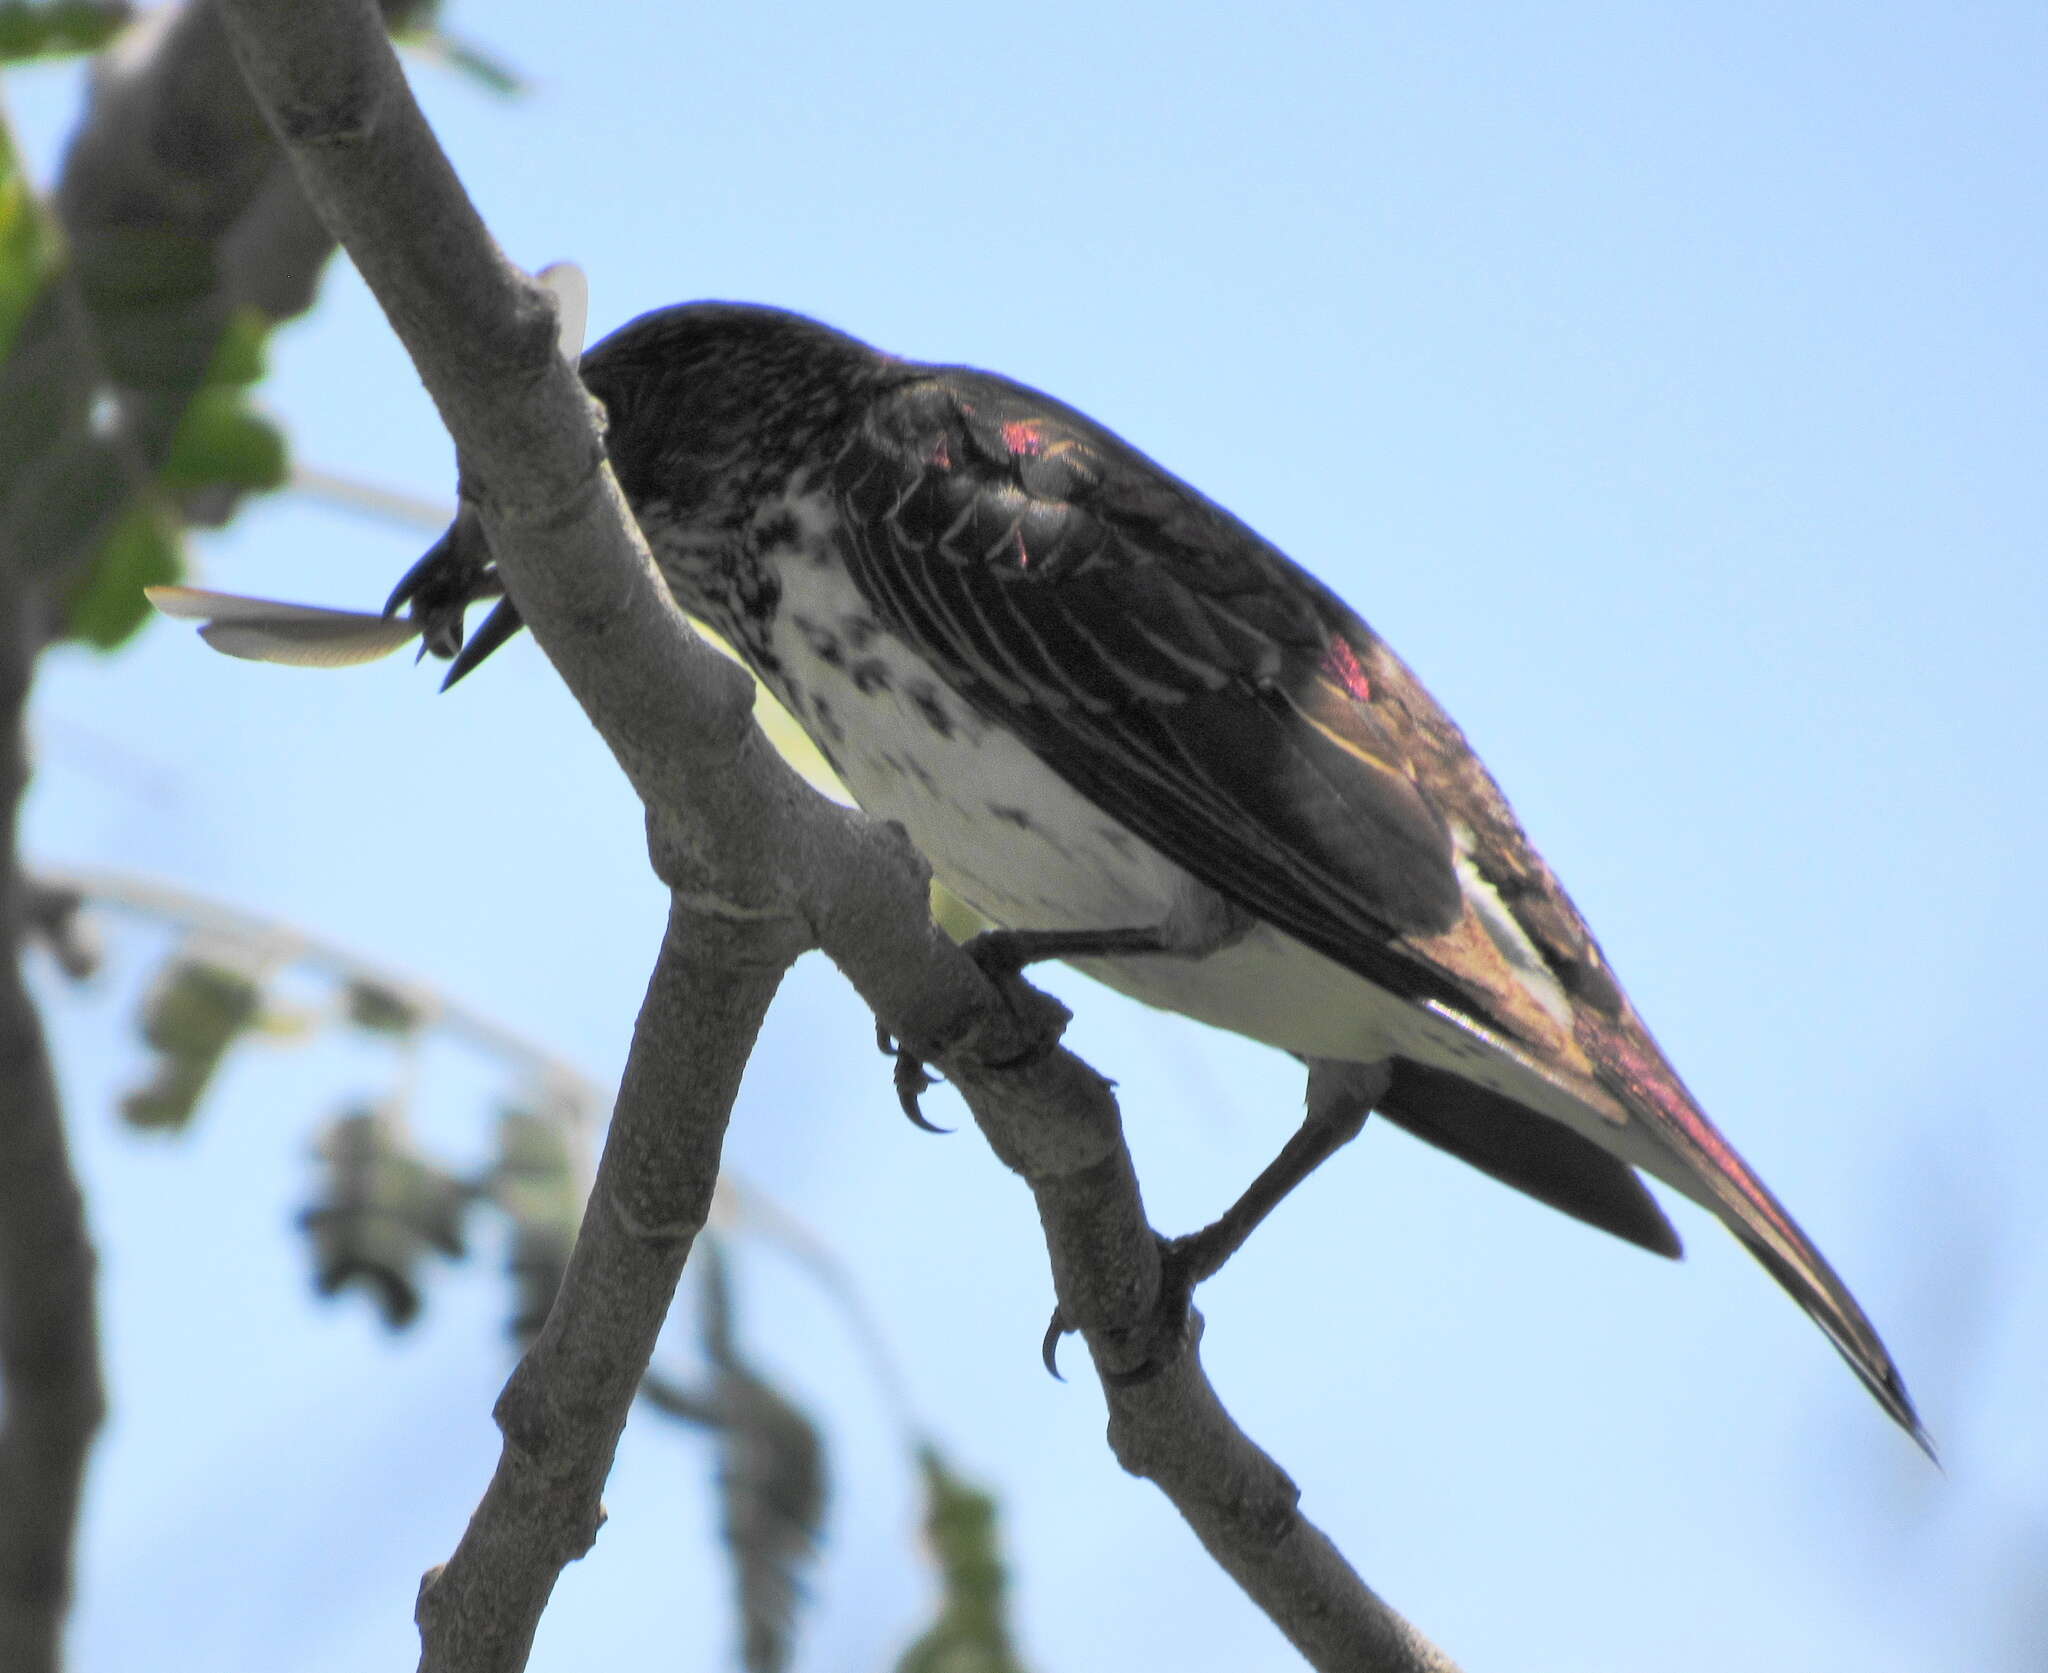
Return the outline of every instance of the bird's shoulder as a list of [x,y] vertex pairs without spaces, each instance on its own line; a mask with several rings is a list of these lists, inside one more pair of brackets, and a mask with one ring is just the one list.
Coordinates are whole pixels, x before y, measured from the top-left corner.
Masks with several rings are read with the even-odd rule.
[[956,367],[922,367],[885,381],[840,460],[839,487],[855,520],[887,529],[900,557],[947,561],[1000,588],[1009,607],[1038,617],[1078,612],[1097,623],[1119,617],[1141,623],[1185,664],[1180,678],[1207,690],[1226,680],[1278,678],[1289,666],[1313,662],[1327,637],[1318,612],[1299,583],[1308,578],[1252,529],[1110,429],[1043,392],[994,374]]

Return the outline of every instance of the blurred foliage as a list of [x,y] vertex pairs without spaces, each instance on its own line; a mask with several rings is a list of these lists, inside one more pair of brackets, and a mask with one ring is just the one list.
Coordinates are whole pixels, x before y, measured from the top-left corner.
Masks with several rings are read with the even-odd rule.
[[[36,882],[37,914],[69,936],[87,936],[95,904],[110,903],[167,917],[188,933],[148,986],[138,1021],[158,1059],[149,1086],[124,1101],[131,1122],[174,1129],[187,1127],[227,1052],[239,1041],[283,1042],[270,1019],[289,1014],[296,1040],[330,1027],[349,1028],[392,1054],[395,1089],[379,1100],[356,1102],[320,1131],[314,1199],[301,1215],[320,1294],[360,1288],[394,1329],[423,1317],[432,1258],[462,1259],[478,1212],[501,1214],[510,1232],[511,1332],[524,1344],[542,1327],[563,1279],[589,1191],[586,1136],[600,1094],[492,1026],[469,1025],[471,1042],[505,1055],[528,1089],[498,1107],[494,1153],[485,1168],[467,1171],[428,1154],[406,1122],[402,1093],[414,1055],[460,1008],[418,984],[361,966],[287,929],[144,882],[77,877]],[[650,1371],[642,1390],[646,1405],[711,1434],[724,1545],[732,1565],[740,1622],[740,1660],[749,1673],[778,1673],[790,1664],[809,1571],[817,1561],[828,1494],[825,1448],[817,1426],[793,1397],[741,1355],[724,1239],[707,1230],[692,1253],[705,1376],[696,1387]],[[1021,1673],[1004,1622],[1005,1573],[996,1549],[994,1502],[923,1445],[915,1455],[926,1493],[925,1533],[941,1570],[940,1613],[899,1664],[913,1673]],[[863,1331],[858,1298],[829,1257],[783,1211],[747,1192],[718,1222],[747,1225],[750,1238],[787,1244]],[[269,989],[285,970],[324,978],[331,990],[324,1004],[295,986],[287,1007]]]
[[[289,471],[284,435],[251,404],[250,394],[265,372],[270,319],[256,307],[239,307],[219,330],[199,328],[220,275],[214,254],[182,235],[143,228],[101,239],[89,274],[68,267],[60,230],[31,187],[4,121],[0,121],[0,378],[10,390],[5,420],[7,481],[75,501],[58,526],[99,531],[72,563],[62,603],[63,636],[107,652],[125,643],[150,615],[142,587],[175,582],[184,572],[184,527],[225,522],[243,495],[282,487]],[[159,447],[141,447],[128,401],[137,390],[171,399],[175,420]],[[58,13],[97,14],[98,8],[37,7],[0,9],[0,27],[25,40],[59,27]],[[109,443],[129,468],[92,473],[82,463]],[[88,413],[61,392],[82,377],[98,389]],[[78,307],[51,304],[65,286],[75,287]],[[81,313],[93,320],[89,346],[79,334]],[[88,369],[75,364],[81,354],[97,357]],[[161,455],[153,473],[144,460]]]
[[545,1321],[560,1287],[576,1237],[587,1193],[576,1156],[571,1126],[559,1112],[552,1115],[521,1107],[509,1107],[500,1114],[497,1157],[485,1185],[490,1196],[512,1222],[513,1233],[509,1264],[516,1299],[510,1331],[521,1344],[531,1341]]
[[178,1130],[190,1123],[200,1099],[213,1080],[230,1046],[255,1024],[261,1000],[261,988],[251,972],[216,957],[189,953],[179,956],[159,972],[144,1000],[141,1019],[143,1039],[157,1055],[149,1080],[122,1100],[123,1117],[137,1128]]
[[997,1543],[997,1506],[993,1496],[956,1475],[937,1449],[927,1444],[918,1457],[927,1502],[923,1529],[940,1571],[942,1590],[938,1619],[903,1653],[896,1673],[1024,1673],[1010,1640],[1006,1605],[1007,1575]]
[[31,188],[4,120],[0,120],[0,364],[5,362],[25,314],[57,267],[61,245],[53,224]]
[[185,571],[180,533],[163,508],[150,502],[132,503],[115,524],[92,564],[73,585],[65,609],[66,636],[103,651],[115,650],[136,632],[150,613],[143,588],[177,582]]
[[104,46],[132,20],[136,10],[124,0],[0,0],[0,64],[48,56],[93,52]]
[[284,439],[275,425],[248,407],[248,390],[266,373],[268,324],[258,309],[244,308],[234,314],[212,365],[186,407],[161,472],[161,485],[182,501],[218,485],[254,492],[279,488],[288,480],[289,468]]
[[700,1276],[702,1343],[713,1374],[708,1392],[697,1396],[656,1381],[649,1394],[668,1412],[712,1428],[718,1440],[717,1477],[724,1542],[733,1563],[742,1627],[741,1660],[748,1673],[779,1673],[790,1663],[805,1571],[815,1560],[826,1499],[824,1454],[817,1428],[800,1408],[745,1363],[735,1350],[731,1295],[721,1243],[708,1234],[699,1238],[691,1263]]
[[421,1027],[423,1019],[417,1006],[406,996],[395,989],[369,978],[357,977],[345,984],[344,1002],[347,1019],[356,1027],[372,1033],[408,1038]]
[[121,647],[152,615],[142,588],[177,582],[185,572],[183,529],[189,523],[221,523],[245,493],[274,490],[288,481],[289,465],[283,433],[250,405],[249,392],[266,370],[265,342],[271,326],[259,310],[237,309],[182,413],[155,483],[133,497],[95,556],[71,584],[65,608],[65,635],[104,652]]
[[324,1173],[317,1201],[300,1216],[314,1242],[316,1287],[324,1296],[354,1282],[370,1289],[390,1326],[401,1327],[416,1317],[421,1303],[417,1268],[431,1251],[458,1258],[464,1253],[464,1217],[471,1195],[469,1186],[420,1154],[393,1110],[381,1106],[356,1109],[332,1123],[317,1141]]

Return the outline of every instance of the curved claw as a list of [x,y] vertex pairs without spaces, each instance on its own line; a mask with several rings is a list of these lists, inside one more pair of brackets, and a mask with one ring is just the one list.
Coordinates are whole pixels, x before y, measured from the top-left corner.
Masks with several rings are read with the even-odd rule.
[[1060,1311],[1056,1306],[1041,1344],[1041,1357],[1046,1370],[1057,1381],[1066,1381],[1057,1364],[1057,1354],[1060,1341],[1069,1330]]
[[898,1043],[878,1021],[876,1028],[877,1047],[882,1054],[894,1058],[893,1078],[900,1106],[907,1117],[917,1128],[930,1133],[944,1135],[955,1131],[930,1122],[922,1113],[918,1099],[936,1082],[921,1059]]
[[460,648],[440,689],[446,691],[471,671],[495,650],[515,636],[524,624],[521,617],[509,598],[501,598],[475,634]]
[[495,572],[476,511],[465,502],[445,534],[402,577],[385,604],[384,615],[395,616],[402,606],[421,629],[424,650],[446,661],[464,648],[464,612],[471,601],[500,594],[504,589]]
[[[1196,1329],[1192,1306],[1193,1291],[1201,1276],[1204,1247],[1200,1235],[1159,1240],[1160,1286],[1150,1333],[1151,1345],[1144,1359],[1130,1370],[1098,1372],[1106,1385],[1122,1388],[1139,1385],[1157,1378],[1179,1358]],[[1056,1306],[1041,1345],[1041,1358],[1048,1372],[1057,1380],[1065,1382],[1055,1360],[1061,1337],[1074,1329]]]

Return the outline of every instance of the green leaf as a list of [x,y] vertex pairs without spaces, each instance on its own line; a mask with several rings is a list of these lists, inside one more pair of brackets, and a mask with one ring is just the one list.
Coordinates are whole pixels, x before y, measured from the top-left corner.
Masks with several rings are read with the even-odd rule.
[[65,634],[104,652],[116,649],[135,633],[152,614],[142,588],[178,582],[183,573],[182,542],[177,532],[154,506],[137,503],[122,516],[92,565],[73,584],[65,610]]
[[347,985],[344,1003],[349,1023],[363,1031],[405,1038],[417,1032],[423,1020],[418,1007],[406,996],[389,987],[364,979],[351,979]]
[[281,487],[290,474],[283,433],[248,404],[247,392],[266,372],[269,324],[258,310],[243,307],[232,316],[215,348],[202,380],[183,411],[160,476],[164,487],[180,499],[200,489],[224,486],[251,492]]
[[206,376],[208,385],[245,387],[260,381],[268,370],[268,340],[273,324],[257,307],[245,306],[233,312],[215,351]]
[[35,193],[21,164],[4,119],[0,119],[0,363],[10,354],[19,327],[31,305],[61,264],[61,241],[55,225]]
[[[223,521],[234,494],[281,487],[290,475],[285,440],[276,426],[249,405],[246,391],[265,371],[268,324],[257,309],[241,309],[230,319],[181,415],[156,484],[166,498],[130,504],[72,588],[66,615],[66,634],[105,652],[120,647],[151,617],[142,587],[177,582],[183,575],[182,532],[172,507],[198,520]],[[227,490],[225,503],[206,509],[200,500]],[[174,262],[156,272],[162,283],[173,283]]]
[[390,1326],[403,1327],[417,1314],[421,1296],[417,1270],[430,1250],[458,1258],[464,1251],[463,1219],[470,1197],[468,1186],[418,1153],[395,1116],[382,1107],[363,1107],[330,1124],[318,1143],[323,1179],[316,1200],[299,1219],[314,1241],[316,1287],[324,1296],[352,1283],[369,1288]]
[[955,1474],[935,1446],[923,1446],[919,1459],[926,1495],[925,1533],[941,1572],[942,1593],[939,1616],[907,1650],[897,1664],[897,1673],[1023,1673],[1009,1635],[1006,1604],[1007,1576],[997,1541],[997,1510],[995,1498]]
[[135,10],[123,0],[0,0],[0,62],[14,62],[42,56],[94,52],[103,46],[131,20]]
[[187,406],[159,479],[172,495],[180,497],[202,488],[223,485],[247,491],[263,491],[282,487],[290,474],[285,439],[275,425],[249,408],[241,390],[233,388],[202,389]]
[[188,1125],[231,1045],[255,1023],[262,989],[250,972],[205,956],[184,953],[162,968],[145,998],[141,1017],[143,1037],[157,1055],[149,1081],[122,1098],[123,1119],[141,1129],[180,1130]]

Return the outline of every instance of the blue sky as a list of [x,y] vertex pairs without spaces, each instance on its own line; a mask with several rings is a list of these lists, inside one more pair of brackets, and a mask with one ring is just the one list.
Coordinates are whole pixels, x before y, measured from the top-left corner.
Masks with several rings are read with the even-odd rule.
[[[1700,1098],[1850,1280],[1897,1354],[1948,1466],[1929,1469],[1769,1280],[1703,1215],[1675,1208],[1690,1258],[1674,1267],[1602,1240],[1382,1128],[1328,1166],[1202,1297],[1214,1381],[1367,1578],[1472,1670],[2038,1667],[2048,1637],[2048,1251],[2028,1189],[2048,1176],[2040,844],[2048,445],[2043,13],[2016,6],[1118,6],[653,9],[509,4],[450,17],[536,78],[531,98],[505,105],[430,67],[414,78],[459,168],[514,259],[586,266],[596,330],[693,295],[753,298],[808,310],[900,354],[999,368],[1084,408],[1232,508],[1347,595],[1464,723]],[[487,1408],[507,1368],[491,1256],[437,1285],[423,1329],[388,1338],[358,1302],[313,1306],[292,1229],[317,1120],[391,1071],[361,1047],[249,1048],[189,1141],[137,1143],[104,1113],[140,1060],[123,1015],[159,938],[123,929],[109,978],[85,996],[48,986],[102,1253],[116,1414],[92,1475],[76,1664],[328,1672],[405,1662],[416,1575],[448,1552],[496,1454]],[[446,699],[401,659],[344,677],[231,664],[167,623],[117,660],[54,656],[38,694],[31,853],[152,872],[303,923],[439,984],[605,1076],[615,1075],[662,921],[632,802],[572,704],[525,642]],[[813,959],[780,999],[740,1103],[729,1156],[835,1249],[874,1304],[925,1420],[1004,1499],[1023,1647],[1035,1666],[1283,1667],[1292,1654],[1102,1445],[1099,1395],[1036,1369],[1049,1288],[1028,1197],[970,1133],[932,1140],[902,1122],[856,1001]],[[747,1342],[828,1421],[838,1482],[803,1669],[883,1666],[927,1607],[894,1420],[838,1317],[785,1261],[763,1252],[741,1270]],[[1154,1221],[1172,1231],[1206,1220],[1267,1157],[1299,1110],[1292,1064],[1054,973],[1082,1053],[1117,1080]],[[730,1633],[699,1444],[646,1421],[629,1430],[598,1549],[564,1578],[533,1664],[722,1666]],[[335,271],[316,315],[281,336],[267,393],[306,462],[430,497],[451,491],[451,452],[410,369],[351,273]],[[283,497],[200,548],[209,584],[339,605],[376,604],[424,541]],[[481,1153],[486,1076],[448,1051],[428,1059],[419,1123],[458,1156]],[[47,168],[75,92],[63,73],[10,76],[10,110]]]

